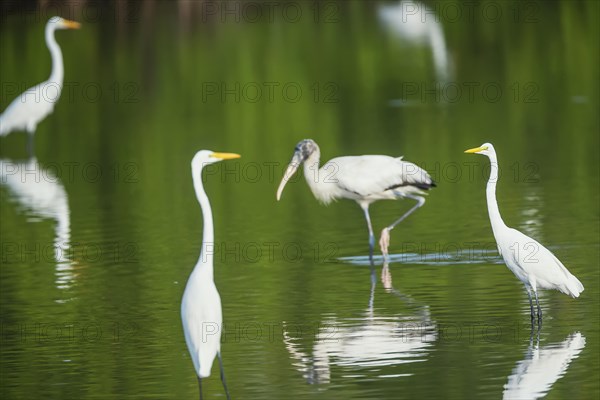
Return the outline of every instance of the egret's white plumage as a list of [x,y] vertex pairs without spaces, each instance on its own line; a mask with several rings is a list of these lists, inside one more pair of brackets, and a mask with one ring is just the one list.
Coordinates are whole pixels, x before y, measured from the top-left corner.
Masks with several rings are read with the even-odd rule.
[[363,208],[369,229],[370,256],[371,260],[374,246],[374,237],[368,209],[370,204],[378,200],[393,200],[403,198],[412,198],[418,203],[399,219],[383,230],[380,245],[385,258],[387,255],[387,248],[389,244],[389,231],[416,209],[424,204],[425,200],[422,195],[435,184],[427,172],[416,165],[402,160],[402,157],[393,157],[382,155],[349,156],[333,158],[319,168],[320,150],[315,141],[307,139],[297,143],[292,159],[285,172],[277,191],[277,200],[280,200],[284,187],[298,169],[300,165],[304,163],[304,175],[308,185],[316,198],[325,204],[341,198],[354,200]]
[[567,269],[555,255],[538,242],[515,229],[508,227],[504,222],[500,214],[496,198],[496,186],[498,179],[498,163],[496,153],[492,144],[486,143],[479,147],[467,150],[465,152],[485,155],[490,159],[491,169],[490,176],[487,184],[486,193],[489,216],[494,236],[497,243],[499,252],[503,258],[507,266],[524,284],[529,296],[531,311],[531,317],[533,322],[534,314],[532,292],[535,296],[538,310],[538,321],[541,322],[542,314],[538,298],[537,289],[555,289],[574,298],[579,296],[584,289],[582,283],[573,275]]
[[[212,247],[214,243],[214,234],[212,213],[209,200],[204,190],[202,182],[202,170],[205,165],[228,159],[239,158],[239,155],[230,153],[217,153],[207,150],[202,150],[195,155],[191,165],[195,192],[203,213],[203,237],[201,254],[197,263],[187,282],[181,305],[181,315],[186,343],[197,375],[201,386],[201,379],[210,376],[212,364],[215,357],[219,357],[221,376],[227,397],[229,398],[224,376],[220,353],[220,342],[222,327],[222,315],[221,300],[214,282],[213,271],[214,253]],[[200,385],[200,396],[202,399],[202,390]]]
[[59,98],[63,87],[64,69],[62,53],[54,35],[55,31],[59,29],[80,29],[79,23],[58,17],[51,17],[47,23],[45,29],[45,39],[52,58],[52,69],[49,79],[27,90],[14,99],[0,116],[0,136],[4,136],[13,131],[26,130],[30,135],[30,145],[38,123],[53,111],[55,104]]

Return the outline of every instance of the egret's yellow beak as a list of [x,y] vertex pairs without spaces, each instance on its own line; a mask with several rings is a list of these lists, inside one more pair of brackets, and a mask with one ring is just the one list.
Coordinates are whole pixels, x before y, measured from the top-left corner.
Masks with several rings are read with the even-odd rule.
[[242,156],[241,155],[234,153],[225,153],[215,152],[211,154],[210,157],[215,158],[217,158],[223,160],[234,159],[239,158]]
[[81,24],[78,22],[73,21],[69,20],[63,20],[63,25],[64,23],[65,28],[70,29],[79,29],[81,28]]
[[464,153],[478,153],[482,151],[486,150],[489,148],[486,146],[480,146],[482,147],[472,148],[464,151]]

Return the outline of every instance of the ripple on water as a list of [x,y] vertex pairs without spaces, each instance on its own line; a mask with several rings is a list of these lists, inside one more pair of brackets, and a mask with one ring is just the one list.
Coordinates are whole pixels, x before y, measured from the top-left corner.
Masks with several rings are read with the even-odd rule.
[[[395,263],[429,265],[442,266],[468,264],[472,265],[493,264],[502,264],[503,260],[498,254],[496,250],[468,249],[455,251],[452,249],[446,252],[438,252],[422,254],[420,253],[389,254],[389,263]],[[370,261],[368,256],[350,256],[348,257],[340,257],[336,260],[354,265],[370,265]],[[377,264],[383,264],[383,256],[374,256],[374,262]]]

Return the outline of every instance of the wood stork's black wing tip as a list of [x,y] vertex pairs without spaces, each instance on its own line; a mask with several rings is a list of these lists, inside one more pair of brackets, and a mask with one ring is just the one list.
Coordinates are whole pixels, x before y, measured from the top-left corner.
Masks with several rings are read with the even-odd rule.
[[432,178],[429,183],[425,183],[413,184],[413,186],[423,190],[428,190],[432,188],[433,187],[437,187],[437,185],[436,183]]

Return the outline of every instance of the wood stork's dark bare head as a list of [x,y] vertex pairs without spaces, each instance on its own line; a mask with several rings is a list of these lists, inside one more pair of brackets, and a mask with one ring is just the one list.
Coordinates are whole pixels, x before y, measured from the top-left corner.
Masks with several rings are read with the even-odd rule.
[[316,157],[318,162],[318,158],[320,155],[320,151],[316,142],[311,139],[304,139],[297,144],[295,148],[294,153],[281,181],[277,191],[277,200],[279,201],[284,188],[287,183],[299,168],[301,164],[312,158]]

